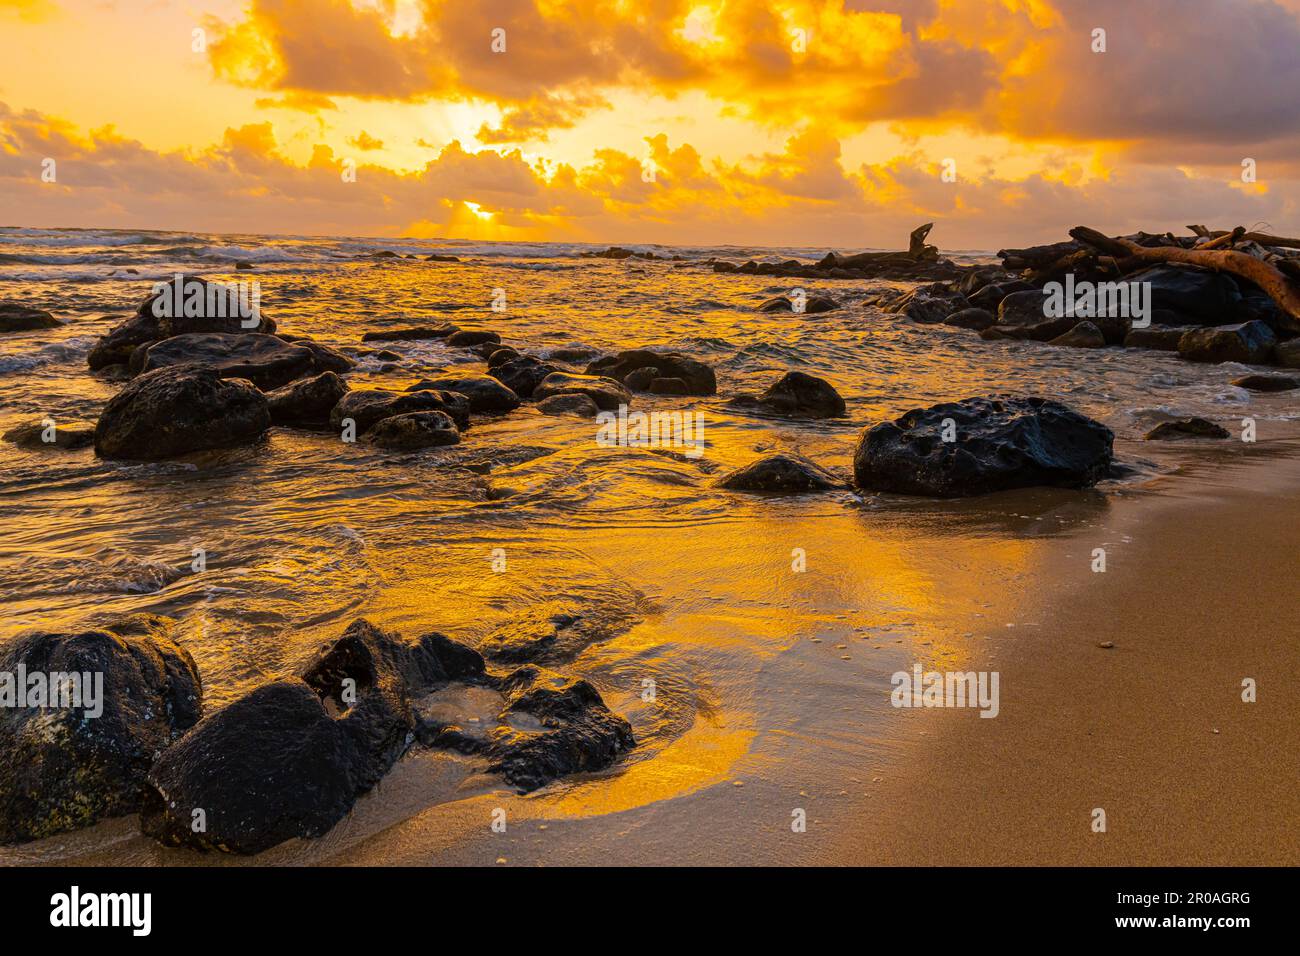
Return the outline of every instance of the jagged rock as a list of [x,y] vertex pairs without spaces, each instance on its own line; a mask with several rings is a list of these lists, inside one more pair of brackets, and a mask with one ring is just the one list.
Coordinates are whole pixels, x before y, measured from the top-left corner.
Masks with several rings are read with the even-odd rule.
[[960,310],[949,315],[943,319],[943,324],[951,326],[979,331],[986,329],[994,325],[998,319],[987,309],[973,307]]
[[506,723],[492,744],[490,771],[501,773],[507,782],[527,793],[565,775],[604,769],[635,744],[629,722],[608,710],[595,688],[585,680],[569,677],[530,664],[509,675],[500,685],[507,702],[503,717],[529,716],[541,726],[534,731]]
[[[472,650],[435,633],[410,642],[359,619],[306,669],[301,679],[283,679],[257,688],[201,722],[161,756],[150,773],[141,816],[141,831],[162,843],[243,854],[258,853],[291,838],[322,836],[350,810],[357,798],[377,783],[411,742],[415,723],[411,696],[428,686],[453,680],[479,680],[483,673],[482,658]],[[198,831],[192,824],[195,810],[203,810],[206,827]]]
[[741,395],[732,400],[732,404],[738,406],[760,406],[767,411],[781,415],[817,418],[839,417],[844,415],[846,410],[845,402],[831,384],[825,380],[802,372],[795,371],[787,373],[759,396]]
[[718,482],[719,486],[730,490],[765,492],[796,493],[840,489],[846,487],[845,482],[813,462],[801,456],[790,454],[775,454],[761,459],[728,474]]
[[537,405],[538,410],[544,414],[551,415],[574,415],[586,418],[594,418],[599,410],[595,402],[587,394],[558,394],[540,401]]
[[[203,697],[199,675],[190,654],[172,640],[169,620],[140,614],[101,628],[72,634],[36,633],[14,639],[0,651],[0,784],[0,844],[31,840],[92,825],[99,820],[135,812],[140,808],[146,777],[158,754],[198,721]],[[53,701],[61,706],[33,706],[31,675],[43,675],[46,686],[53,673],[89,675],[89,683],[80,677],[80,697]],[[78,684],[59,681],[55,687],[69,694]],[[100,675],[97,693],[94,675]]]
[[628,374],[640,368],[651,367],[658,369],[660,377],[681,379],[686,383],[692,395],[716,395],[716,377],[712,369],[697,360],[678,352],[658,352],[646,349],[624,350],[613,356],[604,357],[589,364],[586,369],[586,374],[604,376],[623,382]]
[[355,422],[357,436],[362,435],[383,419],[402,414],[425,411],[440,411],[449,415],[459,430],[463,430],[469,427],[469,401],[464,395],[443,391],[396,392],[380,389],[349,391],[331,411],[329,420],[332,427],[341,428],[345,418]]
[[362,336],[362,342],[377,341],[402,341],[444,339],[459,331],[459,327],[452,324],[445,324],[435,327],[425,326],[375,330],[365,332]]
[[48,312],[23,306],[16,303],[0,303],[0,333],[8,333],[60,327],[63,323]]
[[333,371],[326,371],[316,376],[291,383],[266,395],[273,424],[280,425],[324,425],[328,423],[331,411],[349,390],[348,384]]
[[459,443],[460,436],[455,424],[447,414],[441,411],[431,410],[400,414],[384,418],[373,425],[365,434],[366,440],[372,444],[391,450],[413,450],[422,448],[446,446]]
[[1106,339],[1101,330],[1096,324],[1090,321],[1083,321],[1076,324],[1070,331],[1050,340],[1049,344],[1055,346],[1083,348],[1103,348],[1106,344]]
[[1176,440],[1188,438],[1200,438],[1223,439],[1229,437],[1229,432],[1220,426],[1203,418],[1189,417],[1159,423],[1145,435],[1145,440]]
[[1253,391],[1264,392],[1271,392],[1288,391],[1300,387],[1300,379],[1291,376],[1264,374],[1249,374],[1232,380],[1230,384]]
[[1231,361],[1247,364],[1262,364],[1267,361],[1276,342],[1273,332],[1264,322],[1255,321],[1247,323],[1206,328],[1196,328],[1186,331],[1180,339],[1178,349],[1180,356],[1191,361],[1206,362],[1222,362]]
[[920,324],[940,324],[949,316],[970,307],[970,303],[964,295],[949,288],[946,283],[934,283],[926,286],[921,286],[909,291],[882,308],[886,312],[903,315]]
[[499,413],[511,411],[519,406],[520,398],[498,379],[488,375],[469,374],[465,375],[447,374],[423,380],[409,387],[407,391],[435,390],[440,389],[466,395],[471,413]]
[[1172,327],[1154,324],[1147,327],[1136,327],[1129,330],[1123,341],[1124,347],[1139,348],[1176,352],[1183,334],[1188,331],[1186,327]]
[[10,429],[3,434],[3,440],[27,450],[41,450],[51,448],[70,450],[87,447],[94,444],[94,426],[89,424],[59,425],[52,422],[47,426],[46,420],[23,423]]
[[136,373],[185,364],[200,364],[216,368],[223,378],[247,379],[263,390],[274,390],[309,372],[314,360],[313,350],[286,342],[276,336],[262,334],[190,333],[174,336],[139,348],[132,354],[131,369]]
[[1039,486],[1087,487],[1107,475],[1111,467],[1113,436],[1111,430],[1058,402],[1037,398],[979,398],[911,410],[899,418],[864,430],[854,455],[854,477],[864,490],[942,497],[977,495],[1012,488]]
[[582,375],[558,371],[550,373],[533,391],[532,397],[538,401],[557,395],[583,394],[587,396],[602,410],[617,410],[620,405],[631,405],[631,394],[618,382],[613,379],[596,375]]
[[95,429],[95,450],[100,457],[145,460],[159,460],[199,450],[224,447],[255,441],[270,427],[271,419],[267,398],[249,383],[235,379],[225,379],[211,366],[177,365],[146,372],[131,381],[105,405]]
[[536,387],[550,374],[564,371],[560,366],[526,355],[519,355],[495,367],[489,366],[489,374],[503,383],[522,399],[536,398],[535,393]]

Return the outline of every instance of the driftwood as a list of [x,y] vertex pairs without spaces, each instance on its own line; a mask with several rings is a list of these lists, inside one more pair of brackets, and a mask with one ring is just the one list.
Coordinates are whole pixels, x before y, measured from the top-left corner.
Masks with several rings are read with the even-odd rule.
[[856,269],[893,263],[935,261],[938,257],[938,247],[926,244],[925,240],[935,223],[927,223],[918,227],[909,234],[909,249],[905,252],[868,252],[845,256],[829,253],[827,259],[822,261],[827,263],[827,267]]
[[[1300,284],[1271,262],[1234,249],[1201,247],[1190,249],[1166,246],[1148,247],[1124,238],[1112,238],[1087,227],[1077,226],[1068,233],[1077,241],[1116,258],[1121,269],[1127,272],[1134,266],[1161,263],[1181,263],[1236,275],[1256,285],[1267,294],[1292,321],[1293,331],[1300,331]],[[1232,234],[1239,239],[1247,238],[1248,234],[1234,230]]]
[[[1187,228],[1200,238],[1219,239],[1241,230],[1238,240],[1258,242],[1260,245],[1281,248],[1300,249],[1300,239],[1276,236],[1264,233],[1244,231],[1243,227],[1238,227],[1230,233],[1224,230],[1211,230],[1203,225],[1189,225]],[[1203,245],[1197,248],[1206,248]]]

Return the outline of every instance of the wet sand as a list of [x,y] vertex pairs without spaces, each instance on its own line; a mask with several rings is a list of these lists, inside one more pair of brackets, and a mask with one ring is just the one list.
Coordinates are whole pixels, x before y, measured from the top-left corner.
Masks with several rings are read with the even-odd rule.
[[[1107,571],[1097,575],[1088,568],[1090,542],[1057,551],[1037,574],[1042,587],[1042,625],[1031,640],[1006,641],[975,666],[997,669],[1001,676],[1001,715],[977,720],[972,712],[926,710],[888,781],[847,828],[828,862],[853,864],[1259,865],[1300,863],[1295,827],[1300,812],[1300,698],[1300,583],[1296,571],[1296,529],[1300,524],[1300,463],[1291,458],[1263,468],[1211,463],[1174,497],[1149,501],[1129,543],[1108,549]],[[1092,832],[1092,812],[1100,806],[1107,814],[1107,832]],[[1257,684],[1257,702],[1242,702],[1242,680],[1249,677]]]

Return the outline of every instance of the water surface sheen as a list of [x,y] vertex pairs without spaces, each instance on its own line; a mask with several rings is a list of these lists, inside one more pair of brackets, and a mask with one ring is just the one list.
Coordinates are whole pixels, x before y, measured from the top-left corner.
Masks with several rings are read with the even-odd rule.
[[[1245,415],[1257,418],[1262,442],[1300,412],[1294,396],[1252,394],[1228,384],[1244,367],[1192,365],[1164,352],[1063,350],[1034,343],[984,342],[968,331],[912,324],[860,304],[889,283],[803,281],[802,288],[836,297],[845,307],[822,315],[760,314],[755,305],[792,287],[786,280],[711,272],[702,258],[819,258],[825,250],[634,247],[685,261],[579,259],[582,246],[0,229],[0,298],[47,309],[68,322],[65,328],[0,337],[1,429],[36,418],[92,421],[118,386],[88,372],[87,349],[160,280],[180,271],[261,282],[263,308],[281,328],[335,346],[359,346],[362,332],[389,324],[455,324],[499,331],[506,343],[546,358],[646,346],[684,350],[716,368],[720,395],[709,398],[636,397],[639,409],[703,412],[707,450],[696,459],[668,449],[599,448],[593,422],[544,416],[529,405],[498,419],[478,417],[458,447],[402,455],[340,441],[336,435],[275,428],[261,444],[164,463],[101,462],[90,450],[30,452],[0,445],[0,639],[37,627],[64,630],[136,610],[172,615],[201,670],[208,708],[219,707],[266,679],[295,670],[358,615],[413,635],[433,628],[473,643],[518,610],[543,600],[572,604],[626,623],[563,667],[586,675],[634,725],[639,747],[624,764],[592,781],[563,781],[530,801],[536,815],[579,820],[733,785],[737,775],[765,782],[779,831],[790,793],[862,777],[887,756],[888,674],[918,658],[960,665],[986,629],[1015,623],[1016,587],[1045,539],[1101,527],[1111,498],[1139,486],[1110,483],[1093,492],[1035,491],[972,502],[930,502],[843,493],[778,499],[717,490],[719,474],[775,450],[794,450],[845,472],[861,427],[921,405],[1002,391],[1056,397],[1109,424],[1142,483],[1176,471],[1188,453],[1134,442],[1165,414],[1200,414],[1235,428]],[[304,854],[315,859],[400,820],[495,789],[458,758],[412,756],[335,834]],[[725,405],[730,394],[761,389],[792,368],[830,379],[849,405],[845,421],[791,422],[740,414]],[[395,367],[369,355],[350,376],[351,386],[402,388],[442,368],[484,369],[474,354],[427,341],[377,343],[402,355]],[[54,856],[106,840],[116,859],[189,860],[189,853],[160,850],[107,824],[84,836],[47,841]],[[358,258],[384,248],[403,254],[455,253],[462,263]],[[206,571],[191,571],[194,548],[206,552]],[[488,305],[504,289],[505,312]]]

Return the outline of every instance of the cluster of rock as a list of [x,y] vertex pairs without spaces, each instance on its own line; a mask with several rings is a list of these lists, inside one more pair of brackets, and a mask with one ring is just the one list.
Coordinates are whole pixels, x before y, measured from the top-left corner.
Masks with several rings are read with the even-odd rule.
[[[1001,251],[1002,267],[973,267],[955,280],[926,284],[907,291],[887,291],[867,303],[922,324],[941,324],[974,330],[984,339],[1033,340],[1060,347],[1097,348],[1117,346],[1171,351],[1193,362],[1232,362],[1300,368],[1300,321],[1258,286],[1240,275],[1179,261],[1141,265],[1121,274],[1110,262],[1083,243],[1073,240],[1046,246]],[[1074,283],[1144,283],[1150,292],[1146,320],[1116,315],[1077,316],[1072,308],[1063,315],[1047,308],[1048,283],[1061,283],[1068,274]],[[1194,248],[1199,239],[1137,234],[1125,239],[1144,248]],[[1288,256],[1282,260],[1300,262],[1300,258]]]
[[[590,683],[531,663],[503,672],[489,670],[478,650],[434,632],[411,641],[358,619],[297,676],[265,683],[202,720],[202,687],[192,657],[171,639],[169,620],[139,615],[104,629],[72,634],[37,633],[6,646],[2,665],[10,672],[103,673],[102,713],[90,714],[87,707],[23,706],[0,710],[0,843],[24,842],[84,827],[106,818],[139,812],[141,831],[166,845],[244,854],[258,853],[291,838],[319,837],[335,825],[416,741],[425,746],[478,755],[510,785],[526,793],[567,774],[605,769],[635,745],[628,722],[610,711]],[[486,688],[502,695],[498,724],[477,734],[421,708],[422,699],[454,683]]]

